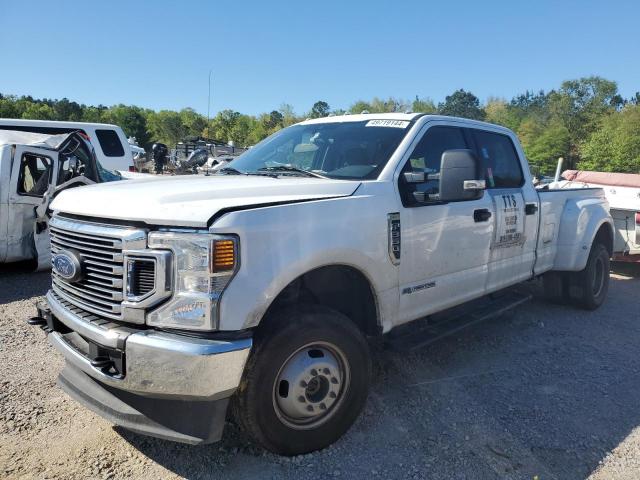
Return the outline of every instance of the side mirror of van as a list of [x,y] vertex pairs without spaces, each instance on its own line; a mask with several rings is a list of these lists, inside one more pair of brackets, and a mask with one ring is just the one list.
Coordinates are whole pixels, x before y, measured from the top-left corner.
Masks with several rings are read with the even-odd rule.
[[480,163],[477,157],[473,151],[465,149],[446,150],[442,155],[441,160],[441,165],[439,177],[439,200],[444,202],[453,201],[457,201],[472,200],[481,198],[486,187],[485,180],[478,180],[480,169]]

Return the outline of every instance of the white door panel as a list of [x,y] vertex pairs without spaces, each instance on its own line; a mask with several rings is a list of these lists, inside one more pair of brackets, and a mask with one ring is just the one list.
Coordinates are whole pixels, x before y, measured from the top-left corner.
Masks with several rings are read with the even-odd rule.
[[406,209],[401,213],[402,241],[403,247],[400,268],[400,300],[401,322],[408,321],[483,295],[486,287],[491,241],[493,237],[493,221],[475,222],[474,211],[485,209],[492,210],[492,200],[486,193],[481,200],[431,205]]
[[495,234],[491,246],[491,254],[487,286],[487,291],[494,291],[524,280],[531,277],[533,265],[535,261],[535,246],[537,227],[537,215],[526,216],[525,211],[525,199],[521,189],[499,189],[489,191],[493,200],[495,212],[494,222]]

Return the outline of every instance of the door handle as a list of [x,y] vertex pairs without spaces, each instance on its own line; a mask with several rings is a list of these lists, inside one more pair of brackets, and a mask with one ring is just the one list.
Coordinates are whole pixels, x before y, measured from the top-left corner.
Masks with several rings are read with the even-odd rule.
[[525,209],[525,214],[528,215],[534,215],[538,210],[538,205],[534,203],[530,204],[526,204]]
[[489,220],[491,218],[492,214],[488,209],[479,209],[475,210],[473,215],[475,223],[476,222],[485,222]]

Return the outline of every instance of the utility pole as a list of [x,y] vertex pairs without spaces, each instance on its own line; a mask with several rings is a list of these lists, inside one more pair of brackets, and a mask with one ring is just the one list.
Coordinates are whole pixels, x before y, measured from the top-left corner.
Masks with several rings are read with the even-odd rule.
[[208,135],[210,138],[210,110],[211,90],[211,86],[212,70],[209,70],[208,83],[208,96],[207,117],[207,129]]

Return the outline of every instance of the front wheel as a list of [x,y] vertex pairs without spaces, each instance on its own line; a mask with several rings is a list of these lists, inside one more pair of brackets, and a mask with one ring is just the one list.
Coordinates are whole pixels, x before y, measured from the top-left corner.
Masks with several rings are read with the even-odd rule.
[[582,271],[571,274],[570,284],[571,294],[577,305],[581,308],[588,310],[594,310],[600,307],[604,302],[608,292],[610,277],[609,273],[610,267],[610,257],[607,249],[602,243],[595,243],[592,247],[585,267]]
[[321,306],[305,306],[280,312],[267,320],[266,325],[256,333],[255,348],[248,362],[243,380],[238,390],[234,411],[239,422],[256,441],[274,453],[289,455],[301,454],[324,448],[334,442],[346,432],[358,416],[366,401],[371,375],[371,362],[367,343],[363,335],[348,318],[336,311]]

